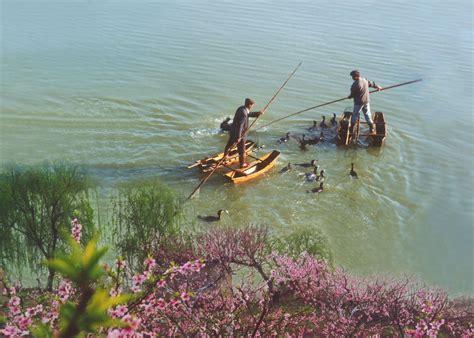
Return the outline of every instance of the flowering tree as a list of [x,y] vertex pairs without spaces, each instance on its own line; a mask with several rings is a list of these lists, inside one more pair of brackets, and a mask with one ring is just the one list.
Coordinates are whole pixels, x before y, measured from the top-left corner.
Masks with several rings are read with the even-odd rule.
[[[457,305],[448,299],[443,291],[426,289],[406,280],[364,279],[353,277],[341,270],[332,268],[325,262],[305,253],[296,259],[283,255],[269,252],[266,246],[268,234],[265,229],[250,227],[242,229],[214,229],[199,237],[192,259],[202,257],[204,261],[195,260],[163,270],[152,257],[146,260],[144,273],[133,276],[132,290],[138,297],[126,307],[122,307],[118,317],[133,314],[142,319],[134,332],[145,335],[238,335],[273,335],[277,334],[339,336],[384,334],[394,336],[435,336],[441,333],[449,335],[470,336],[473,332],[473,313],[472,304]],[[111,332],[119,336],[125,332],[116,329]]]
[[[266,245],[268,235],[265,229],[249,227],[242,229],[214,229],[200,236],[193,248],[176,254],[177,258],[186,262],[162,264],[164,258],[151,256],[145,259],[141,273],[130,276],[126,262],[119,258],[113,267],[105,267],[106,274],[99,278],[101,269],[94,265],[98,275],[89,271],[84,264],[75,263],[73,259],[84,262],[84,258],[70,255],[68,265],[73,266],[71,271],[59,262],[51,264],[70,281],[62,280],[56,296],[48,295],[46,303],[24,307],[24,301],[10,289],[7,313],[8,323],[0,332],[7,336],[16,336],[42,332],[42,325],[35,324],[40,320],[63,336],[78,333],[106,334],[110,337],[149,337],[178,335],[187,336],[261,336],[265,335],[312,336],[366,336],[373,335],[418,337],[443,335],[470,337],[474,334],[473,323],[473,304],[469,301],[450,300],[444,292],[419,286],[407,280],[363,279],[354,277],[339,269],[334,269],[326,262],[304,252],[297,258],[271,252]],[[100,255],[90,242],[82,253],[97,263]],[[167,252],[166,261],[171,260],[174,254]],[[73,252],[78,247],[73,244]]]

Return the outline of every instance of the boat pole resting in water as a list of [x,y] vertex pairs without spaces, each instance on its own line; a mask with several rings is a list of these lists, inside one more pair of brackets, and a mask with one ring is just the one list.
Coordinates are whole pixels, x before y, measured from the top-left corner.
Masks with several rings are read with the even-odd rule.
[[[262,129],[271,125],[275,123],[286,119],[299,114],[321,107],[326,106],[331,104],[349,99],[348,97],[343,97],[345,98],[342,98],[331,101],[321,104],[304,109],[291,114],[285,116],[274,120],[264,125],[257,128],[256,131]],[[402,83],[389,86],[385,87],[380,90],[375,90],[369,92],[371,93],[375,93],[384,91],[390,89],[406,85],[422,81],[422,79],[416,79],[418,80],[414,80]]]
[[[225,160],[230,150],[237,145],[238,141],[231,146],[227,152],[225,152],[221,159],[210,173],[205,177],[201,181],[198,185],[187,198],[187,200],[191,199],[195,194],[201,187],[212,175],[221,165]],[[261,111],[264,113],[269,107],[289,81],[294,75],[300,66],[301,66],[302,62],[300,62],[293,71],[279,88],[273,96]],[[250,125],[245,131],[243,135],[247,135],[249,131],[258,119],[262,114],[253,121]]]

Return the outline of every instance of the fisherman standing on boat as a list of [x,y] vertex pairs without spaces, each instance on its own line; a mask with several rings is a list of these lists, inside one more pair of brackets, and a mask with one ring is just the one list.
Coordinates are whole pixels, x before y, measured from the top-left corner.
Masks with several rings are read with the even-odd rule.
[[254,112],[249,112],[253,107],[255,103],[252,99],[246,98],[245,101],[245,105],[241,106],[236,110],[232,125],[231,126],[229,139],[224,151],[226,154],[236,142],[239,154],[239,159],[240,167],[243,168],[247,167],[249,165],[245,161],[245,153],[246,133],[248,126],[248,121],[249,117],[259,117],[264,113],[260,111]]
[[351,121],[351,132],[358,119],[360,116],[360,111],[362,111],[369,126],[371,134],[375,133],[373,122],[371,117],[369,93],[369,87],[375,88],[380,91],[382,88],[373,82],[361,77],[359,70],[353,70],[350,75],[354,81],[352,85],[350,90],[350,94],[347,98],[353,98],[354,104],[352,116]]

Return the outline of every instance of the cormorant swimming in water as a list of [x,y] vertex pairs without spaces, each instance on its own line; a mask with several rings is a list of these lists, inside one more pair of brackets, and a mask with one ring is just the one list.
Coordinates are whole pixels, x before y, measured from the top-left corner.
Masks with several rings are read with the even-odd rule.
[[351,163],[351,168],[350,173],[349,173],[351,177],[356,179],[358,178],[358,174],[357,173],[354,169],[354,163]]
[[228,122],[232,119],[229,117],[227,117],[220,125],[220,129],[223,131],[230,131],[231,127],[231,123]]
[[223,212],[224,212],[228,214],[228,211],[226,210],[220,209],[219,211],[218,209],[217,215],[204,216],[198,215],[198,218],[203,221],[208,222],[215,222],[220,221]]

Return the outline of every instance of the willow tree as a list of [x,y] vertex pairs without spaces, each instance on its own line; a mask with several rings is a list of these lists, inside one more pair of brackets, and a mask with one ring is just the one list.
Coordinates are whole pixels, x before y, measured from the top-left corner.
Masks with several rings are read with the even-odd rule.
[[144,259],[158,248],[164,244],[176,242],[180,238],[181,232],[180,222],[182,218],[182,201],[171,189],[158,180],[132,182],[124,185],[119,188],[113,202],[113,223],[114,239],[119,251],[126,259],[132,270],[137,271]]
[[[47,163],[35,166],[7,165],[0,174],[0,248],[0,259],[2,266],[26,264],[36,270],[41,269],[44,259],[53,259],[58,252],[63,249],[70,232],[71,219],[75,217],[79,218],[84,227],[85,236],[92,231],[93,212],[88,199],[88,190],[90,186],[90,182],[84,171],[76,165],[64,163]],[[49,268],[47,288],[51,290],[55,273]]]

